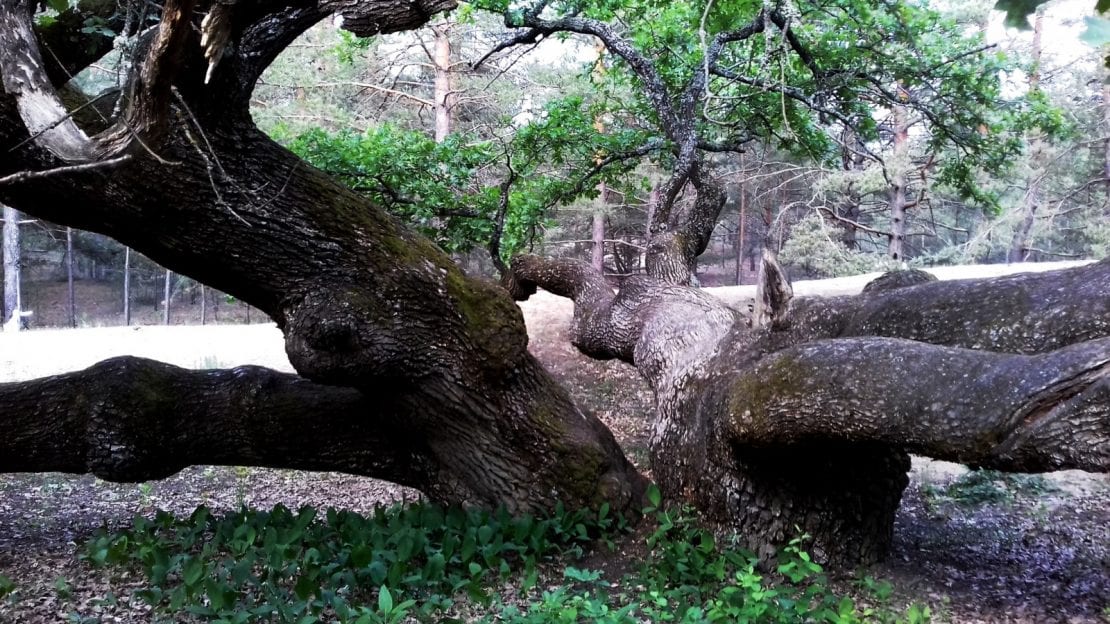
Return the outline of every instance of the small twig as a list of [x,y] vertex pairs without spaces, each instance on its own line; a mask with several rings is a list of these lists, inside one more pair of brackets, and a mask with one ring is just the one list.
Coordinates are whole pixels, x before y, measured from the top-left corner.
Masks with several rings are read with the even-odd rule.
[[218,204],[226,208],[230,214],[249,227],[251,227],[250,223],[233,209],[229,203],[225,200],[219,190],[213,171],[217,170],[223,178],[234,184],[232,179],[224,169],[198,120],[194,116],[176,87],[172,85],[171,89],[173,94],[198,132],[205,145],[206,149],[201,147],[187,125],[184,129],[186,136],[206,165],[206,172],[212,189],[216,197]]
[[523,32],[519,33],[500,42],[469,67],[473,71],[479,69],[488,59],[499,52],[509,48],[524,44],[539,44],[540,38],[546,34],[544,31],[538,28],[533,28]]
[[[606,243],[619,244],[634,248],[638,250],[643,251],[647,249],[645,246],[638,245],[622,239],[605,239],[601,242]],[[573,244],[590,243],[597,242],[590,239],[583,239],[579,240],[565,240],[545,241],[545,244],[555,245],[566,244]]]
[[78,173],[113,167],[124,163],[132,159],[131,154],[118,157],[103,161],[58,167],[39,171],[25,171],[0,177],[0,185],[12,184],[70,173]]

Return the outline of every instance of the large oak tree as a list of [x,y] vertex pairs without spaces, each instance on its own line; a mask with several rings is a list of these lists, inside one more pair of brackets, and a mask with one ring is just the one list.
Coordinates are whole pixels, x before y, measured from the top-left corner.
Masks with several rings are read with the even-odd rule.
[[[477,5],[501,13],[512,33],[498,48],[534,43],[544,37],[573,34],[594,37],[607,48],[612,66],[598,87],[606,96],[614,128],[633,128],[650,136],[658,159],[668,173],[649,212],[646,270],[649,275],[677,284],[694,283],[698,257],[706,250],[726,201],[725,182],[714,163],[756,145],[769,146],[820,165],[831,166],[843,157],[880,166],[891,192],[888,231],[868,229],[889,239],[889,255],[896,261],[904,260],[905,212],[921,201],[906,197],[907,129],[913,124],[930,153],[944,153],[921,170],[965,196],[990,204],[975,178],[978,170],[1001,171],[1021,149],[1013,130],[1040,120],[1024,101],[1003,98],[1000,74],[1012,66],[996,49],[926,4],[838,0],[775,0],[660,2],[653,0],[588,0],[513,2],[506,0],[478,0]],[[858,215],[828,214],[846,228],[862,228]],[[882,155],[886,143],[893,143],[892,154]]]
[[[463,275],[443,253],[381,210],[283,149],[255,128],[247,106],[261,71],[304,29],[326,17],[363,36],[420,26],[451,0],[166,0],[157,26],[145,34],[116,118],[77,120],[59,94],[68,77],[103,54],[104,41],[79,41],[83,16],[66,14],[35,30],[35,1],[0,2],[0,200],[37,217],[107,234],[181,273],[241,298],[268,313],[282,330],[297,377],[251,367],[197,373],[135,358],[112,359],[80,373],[0,386],[0,470],[90,472],[114,481],[159,478],[196,462],[338,470],[378,477],[419,488],[435,499],[535,511],[563,503],[636,509],[645,483],[599,420],[579,408],[528,352],[522,316],[510,297],[524,298],[538,286],[575,300],[572,340],[586,355],[630,361],[648,381],[658,397],[651,456],[654,475],[668,496],[693,502],[709,521],[741,530],[761,552],[801,531],[810,532],[820,559],[840,563],[881,558],[889,546],[894,511],[905,483],[909,452],[1010,471],[1110,470],[1110,261],[1052,274],[895,287],[885,282],[860,297],[794,301],[772,258],[767,258],[757,312],[749,319],[704,292],[647,277],[627,280],[617,293],[586,263],[518,257],[503,287]],[[80,8],[114,15],[114,2],[85,2]]]

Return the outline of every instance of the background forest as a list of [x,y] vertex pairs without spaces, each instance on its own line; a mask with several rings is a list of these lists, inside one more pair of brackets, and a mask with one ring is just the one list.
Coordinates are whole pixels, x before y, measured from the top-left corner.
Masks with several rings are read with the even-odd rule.
[[[874,18],[897,21],[891,32],[906,34],[905,59],[890,59],[892,82],[845,102],[790,99],[801,67],[776,57],[772,39],[756,37],[747,59],[729,59],[749,70],[748,90],[712,84],[703,96],[705,120],[699,130],[706,169],[725,194],[725,203],[696,269],[702,285],[752,283],[763,246],[777,251],[791,278],[839,276],[903,266],[1102,258],[1110,245],[1110,106],[1100,48],[1084,44],[1083,3],[1054,1],[1037,10],[1027,30],[1011,28],[988,1],[956,5],[940,3]],[[258,123],[280,142],[422,229],[472,273],[492,275],[502,260],[525,249],[546,255],[589,258],[614,278],[643,272],[653,216],[673,166],[651,98],[624,61],[608,52],[596,37],[561,33],[508,47],[501,16],[467,4],[418,31],[361,40],[324,23],[308,32],[275,62],[254,93],[253,110]],[[250,319],[248,306],[170,273],[101,235],[69,230],[11,213],[5,221],[6,320],[17,303],[14,276],[22,266],[21,306],[37,326],[131,322],[124,295],[138,309],[136,322],[202,322]],[[630,39],[677,85],[692,72],[689,49],[713,27],[691,9],[654,7],[648,28],[629,24]],[[86,93],[117,89],[125,68],[105,61],[78,77]],[[829,34],[827,45],[844,49],[841,62],[867,68],[877,62],[865,51],[838,44]],[[695,200],[689,188],[677,190],[674,212],[690,211]],[[880,96],[900,88],[905,107]],[[916,76],[907,68],[929,63],[930,76]],[[166,299],[181,310],[166,315]]]

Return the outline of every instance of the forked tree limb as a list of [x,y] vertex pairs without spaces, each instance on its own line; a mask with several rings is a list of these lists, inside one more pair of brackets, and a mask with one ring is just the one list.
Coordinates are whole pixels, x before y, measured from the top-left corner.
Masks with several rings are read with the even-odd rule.
[[738,315],[704,291],[666,283],[647,277],[627,278],[615,295],[602,274],[588,263],[570,259],[552,260],[529,255],[515,258],[511,267],[513,295],[518,299],[526,299],[539,286],[555,294],[571,298],[575,303],[570,334],[572,343],[585,354],[598,359],[620,359],[637,367],[641,374],[657,389],[665,387],[685,375],[693,373],[698,364],[706,362],[723,336],[729,332],[738,319]]

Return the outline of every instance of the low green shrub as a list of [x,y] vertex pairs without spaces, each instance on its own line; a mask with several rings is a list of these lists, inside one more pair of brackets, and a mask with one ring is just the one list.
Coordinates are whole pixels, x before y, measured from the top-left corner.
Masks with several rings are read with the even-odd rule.
[[159,512],[154,518],[136,517],[131,527],[118,531],[102,530],[84,545],[81,557],[94,565],[141,569],[148,585],[135,594],[165,615],[187,614],[195,620],[224,624],[265,622],[366,624],[477,621],[537,624],[550,622],[618,624],[645,622],[715,623],[719,622],[788,623],[927,622],[929,609],[916,606],[899,615],[890,610],[890,585],[867,580],[860,592],[868,606],[831,592],[821,567],[804,551],[804,535],[785,546],[776,566],[766,571],[733,538],[722,540],[701,526],[690,509],[665,509],[655,488],[651,489],[645,529],[648,553],[635,571],[620,579],[607,579],[601,571],[576,566],[587,549],[612,548],[629,524],[604,507],[594,512],[568,512],[559,507],[549,519],[418,503],[379,510],[368,516],[330,509],[323,514],[308,506],[294,512],[279,506],[270,511],[243,511],[217,516],[202,506],[186,519]]

